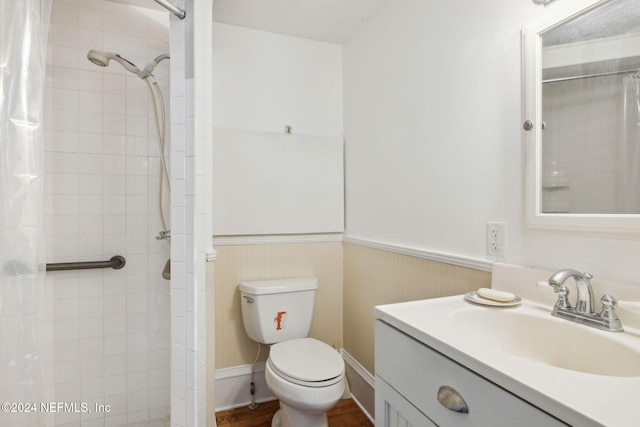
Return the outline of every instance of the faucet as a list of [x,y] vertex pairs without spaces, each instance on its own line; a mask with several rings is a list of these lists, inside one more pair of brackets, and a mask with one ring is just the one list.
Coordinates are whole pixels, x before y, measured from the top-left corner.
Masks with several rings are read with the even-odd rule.
[[[553,288],[554,292],[559,296],[551,314],[555,316],[589,326],[608,331],[617,332],[623,332],[622,325],[615,312],[616,299],[610,295],[606,294],[601,298],[602,310],[598,315],[594,310],[595,306],[593,290],[590,281],[593,277],[589,272],[582,273],[576,270],[570,269],[562,269],[553,274],[548,281],[549,286]],[[574,279],[576,284],[578,295],[575,309],[573,308],[568,300],[569,291],[567,287],[564,283],[570,276]]]
[[[563,269],[553,274],[548,281],[549,285],[555,289],[560,289],[564,286],[564,282],[570,277],[574,278],[577,288],[578,293],[575,311],[579,313],[592,315],[595,314],[594,308],[595,306],[593,292],[590,280],[593,276],[589,272],[581,273],[572,269]],[[569,293],[565,286],[565,290]]]

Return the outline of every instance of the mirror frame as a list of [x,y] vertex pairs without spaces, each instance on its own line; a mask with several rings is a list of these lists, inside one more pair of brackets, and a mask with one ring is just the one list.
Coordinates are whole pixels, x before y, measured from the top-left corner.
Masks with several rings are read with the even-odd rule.
[[[623,234],[640,236],[640,215],[632,214],[573,214],[541,213],[541,137],[542,109],[541,104],[542,82],[542,57],[541,34],[547,30],[560,24],[586,11],[604,4],[610,0],[571,0],[551,5],[545,18],[536,24],[526,28],[522,31],[523,73],[523,123],[525,166],[525,224],[527,229],[590,234]],[[533,122],[530,130],[526,130],[525,125],[527,121]]]

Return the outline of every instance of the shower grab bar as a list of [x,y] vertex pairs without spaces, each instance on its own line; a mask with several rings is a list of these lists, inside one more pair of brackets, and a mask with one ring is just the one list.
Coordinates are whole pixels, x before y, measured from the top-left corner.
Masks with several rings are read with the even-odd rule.
[[186,15],[185,11],[171,4],[166,0],[155,0],[156,4],[157,3],[168,10],[179,18],[184,19]]
[[58,271],[71,270],[86,269],[107,268],[120,269],[124,267],[126,263],[125,257],[117,255],[106,261],[75,262],[63,263],[50,263],[46,264],[46,271]]

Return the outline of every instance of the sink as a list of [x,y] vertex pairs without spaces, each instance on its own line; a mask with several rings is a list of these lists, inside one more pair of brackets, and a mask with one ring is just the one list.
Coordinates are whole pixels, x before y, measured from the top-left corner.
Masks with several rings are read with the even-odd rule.
[[[495,288],[520,295],[521,303],[511,307],[492,307],[469,301],[462,295],[387,304],[375,307],[375,318],[395,328],[424,345],[442,354],[477,375],[497,385],[563,421],[568,425],[634,427],[638,425],[638,397],[640,393],[640,314],[620,307],[619,314],[625,332],[608,332],[552,316],[551,312],[558,296],[544,288],[536,286],[537,282],[551,276],[553,272],[514,266],[503,266],[497,263],[492,272],[492,283],[497,282]],[[637,284],[627,285],[603,281],[595,282],[597,295],[609,293],[625,301],[640,301],[640,289]]]
[[452,325],[460,334],[494,348],[528,360],[564,369],[592,374],[617,377],[640,377],[640,351],[626,344],[622,333],[606,332],[553,317],[546,311],[527,310],[522,307],[506,308],[487,308],[474,306],[450,312]]

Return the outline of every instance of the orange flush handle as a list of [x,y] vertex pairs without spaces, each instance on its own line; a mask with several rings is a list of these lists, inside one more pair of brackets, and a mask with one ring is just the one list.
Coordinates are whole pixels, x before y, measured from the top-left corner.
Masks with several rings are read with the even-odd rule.
[[277,312],[277,316],[274,319],[275,324],[276,322],[276,330],[280,330],[282,329],[282,325],[283,317],[286,313],[286,311],[281,311],[283,312]]

